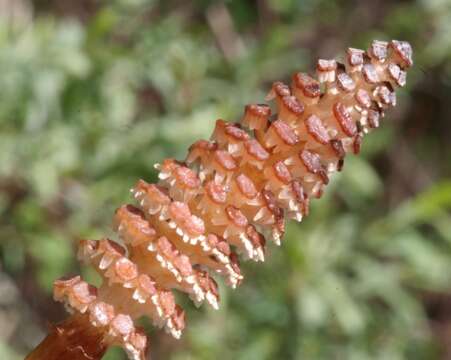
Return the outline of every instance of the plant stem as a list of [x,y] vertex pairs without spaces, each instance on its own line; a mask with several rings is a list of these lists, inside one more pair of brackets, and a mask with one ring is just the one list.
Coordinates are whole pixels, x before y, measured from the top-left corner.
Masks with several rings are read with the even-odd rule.
[[60,324],[51,327],[53,328],[45,339],[27,356],[25,360],[100,360],[106,351],[108,346],[103,339],[103,332],[91,325],[86,315],[75,314],[70,317]]

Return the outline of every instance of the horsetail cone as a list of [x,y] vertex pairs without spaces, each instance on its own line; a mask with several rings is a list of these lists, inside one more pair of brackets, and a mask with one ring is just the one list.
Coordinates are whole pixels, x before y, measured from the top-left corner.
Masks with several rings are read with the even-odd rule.
[[386,109],[396,105],[395,88],[405,86],[407,69],[412,66],[412,50],[407,42],[394,40],[390,42],[374,41],[367,51],[349,48],[346,54],[346,63],[322,59],[316,63],[316,79],[305,73],[294,73],[290,86],[278,81],[274,83],[266,99],[272,106],[265,104],[246,105],[240,124],[217,120],[210,140],[199,140],[191,146],[184,161],[168,159],[155,166],[159,173],[159,182],[152,185],[140,179],[131,191],[136,205],[125,205],[116,210],[113,225],[121,244],[109,239],[80,241],[78,258],[96,268],[104,280],[98,289],[84,282],[79,276],[54,281],[54,299],[64,303],[73,315],[56,328],[27,359],[99,359],[109,345],[121,345],[132,360],[144,359],[149,343],[143,331],[135,326],[134,320],[144,315],[178,339],[185,326],[185,312],[176,304],[172,290],[185,291],[197,306],[205,302],[217,310],[220,300],[214,274],[222,275],[233,289],[243,281],[237,254],[255,261],[264,261],[266,241],[270,240],[279,245],[283,237],[286,218],[298,221],[309,214],[309,200],[321,197],[332,173],[342,170],[346,153],[359,153],[364,135],[378,127]]

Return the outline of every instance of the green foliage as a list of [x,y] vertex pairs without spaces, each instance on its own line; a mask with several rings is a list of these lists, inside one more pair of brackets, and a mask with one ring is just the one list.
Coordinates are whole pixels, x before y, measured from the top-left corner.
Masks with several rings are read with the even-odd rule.
[[[239,1],[226,1],[227,8],[237,27],[239,40],[245,44],[243,53],[226,61],[204,17],[211,1],[196,1],[186,7],[175,1],[114,1],[103,5],[85,21],[58,17],[48,9],[27,25],[15,24],[0,16],[0,252],[2,268],[7,274],[39,284],[42,299],[48,296],[53,279],[66,273],[79,271],[74,256],[74,241],[80,237],[111,236],[110,219],[116,206],[130,200],[127,191],[137,179],[156,180],[152,164],[168,156],[182,158],[189,143],[209,135],[216,118],[239,120],[244,103],[261,101],[270,81],[286,78],[297,69],[308,70],[314,55],[333,56],[346,45],[361,46],[374,36],[405,38],[413,43],[419,65],[410,77],[408,89],[399,95],[400,107],[385,119],[382,129],[368,138],[362,157],[347,158],[343,173],[334,178],[324,198],[312,205],[311,216],[298,225],[290,224],[282,248],[271,247],[265,265],[245,264],[245,282],[236,292],[221,286],[222,304],[220,311],[196,310],[188,304],[188,327],[182,341],[176,342],[161,334],[151,337],[151,347],[157,358],[178,360],[191,359],[419,359],[439,357],[438,342],[431,331],[422,298],[424,293],[449,291],[451,283],[451,182],[435,180],[450,172],[450,149],[441,137],[440,118],[412,142],[414,112],[408,112],[424,94],[418,90],[432,73],[436,93],[450,91],[451,46],[448,28],[451,23],[451,10],[446,1],[385,2],[376,15],[371,1],[362,1],[358,7],[342,1],[263,1],[261,6]],[[403,179],[396,165],[413,160],[413,165]],[[0,343],[0,358],[15,358],[11,349]],[[110,350],[106,359],[122,359],[122,351]],[[427,118],[430,107],[419,108]],[[413,186],[422,175],[428,180]],[[410,153],[400,160],[406,145]],[[36,313],[45,320],[47,313]],[[411,184],[413,191],[403,191]]]

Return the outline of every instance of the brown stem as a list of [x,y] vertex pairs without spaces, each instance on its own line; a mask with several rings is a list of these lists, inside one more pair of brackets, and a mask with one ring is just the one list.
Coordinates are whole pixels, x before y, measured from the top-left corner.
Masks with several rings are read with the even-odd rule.
[[102,331],[90,324],[86,315],[75,314],[60,324],[54,326],[47,337],[27,356],[25,360],[58,360],[62,359],[69,360],[97,360],[101,359],[107,349],[108,345],[103,339],[104,335]]

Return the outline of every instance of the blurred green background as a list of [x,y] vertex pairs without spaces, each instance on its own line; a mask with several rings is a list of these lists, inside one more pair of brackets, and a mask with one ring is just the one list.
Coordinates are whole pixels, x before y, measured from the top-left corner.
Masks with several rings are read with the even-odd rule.
[[[294,70],[313,70],[314,58],[342,56],[345,46],[366,47],[372,38],[410,40],[415,50],[415,66],[408,75],[408,86],[398,94],[399,106],[385,117],[382,128],[366,138],[361,157],[348,156],[343,173],[335,177],[323,199],[314,203],[310,216],[299,225],[291,223],[282,248],[271,248],[266,264],[244,264],[245,283],[236,291],[221,286],[222,306],[218,312],[204,307],[197,310],[185,300],[188,327],[180,342],[150,328],[153,359],[192,359],[451,359],[451,2],[446,0],[392,1],[274,0],[235,1],[137,0],[0,0],[0,359],[21,359],[43,336],[49,323],[65,318],[64,308],[51,300],[51,284],[56,277],[80,272],[95,283],[93,272],[75,262],[75,244],[80,237],[96,238],[111,233],[110,222],[115,207],[130,200],[128,190],[138,178],[156,180],[152,164],[166,156],[182,158],[189,143],[208,136],[217,117],[237,121],[245,103],[261,101],[273,80],[287,80]],[[111,349],[106,359],[125,359],[121,350]]]

